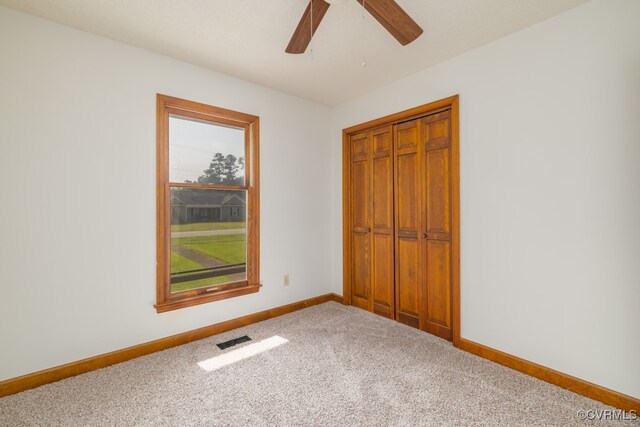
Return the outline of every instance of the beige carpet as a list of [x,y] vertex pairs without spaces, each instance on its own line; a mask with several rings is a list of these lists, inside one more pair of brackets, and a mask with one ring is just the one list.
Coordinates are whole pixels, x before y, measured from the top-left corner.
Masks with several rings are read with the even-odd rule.
[[[138,426],[297,425],[301,426],[446,425],[528,426],[533,425],[626,425],[622,422],[581,421],[577,416],[579,410],[613,409],[604,405],[455,349],[446,341],[364,311],[334,303],[328,303],[227,333],[0,399],[0,426]],[[215,344],[246,334],[254,340],[220,351]]]

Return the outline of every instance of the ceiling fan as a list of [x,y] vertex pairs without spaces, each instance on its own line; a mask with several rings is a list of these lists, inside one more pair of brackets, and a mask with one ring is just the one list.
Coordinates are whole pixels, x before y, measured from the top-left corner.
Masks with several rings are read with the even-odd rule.
[[[422,34],[423,30],[394,0],[356,0],[388,31],[404,46],[412,42]],[[299,54],[304,53],[311,40],[312,34],[314,34],[325,14],[329,8],[331,3],[336,3],[336,0],[311,0],[305,11],[285,51],[292,54]]]

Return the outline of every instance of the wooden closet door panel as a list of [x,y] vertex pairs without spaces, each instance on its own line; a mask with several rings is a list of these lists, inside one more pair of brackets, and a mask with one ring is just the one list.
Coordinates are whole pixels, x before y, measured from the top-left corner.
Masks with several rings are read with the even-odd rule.
[[393,166],[392,143],[392,128],[391,126],[372,131],[370,135],[373,153],[372,168],[373,197],[372,204],[373,219],[372,236],[373,243],[372,258],[373,274],[372,279],[373,301],[373,312],[394,319],[394,253],[393,230]]
[[426,280],[427,286],[426,311],[427,331],[448,339],[452,338],[447,332],[451,327],[451,312],[450,269],[451,268],[450,257],[451,250],[449,241],[427,240],[427,267]]
[[392,231],[393,225],[393,162],[391,156],[373,158],[373,226],[375,230],[388,233]]
[[419,276],[419,246],[420,242],[416,239],[403,237],[399,237],[397,242],[396,261],[397,274],[396,287],[396,308],[397,312],[396,319],[401,322],[413,327],[419,327],[420,309],[419,303],[421,294]]
[[371,261],[369,254],[370,250],[369,239],[369,235],[362,233],[354,232],[352,242],[352,253],[353,259],[352,272],[352,297],[353,305],[364,309],[368,309],[370,275]]
[[394,257],[393,259],[394,245],[392,234],[382,234],[378,233],[373,235],[373,250],[374,254],[373,265],[373,311],[377,314],[392,318],[394,317]]
[[395,213],[396,249],[395,253],[396,279],[396,319],[413,327],[419,327],[422,300],[421,271],[422,246],[421,235],[421,183],[420,121],[416,120],[396,125],[394,134],[396,147],[395,154],[396,177],[395,184]]
[[351,296],[353,306],[369,310],[371,267],[371,244],[370,223],[371,219],[370,206],[370,155],[368,133],[363,133],[351,136],[352,161],[351,166],[351,203],[352,207],[351,218],[351,254],[352,258],[351,273]]
[[425,174],[426,178],[426,229],[427,233],[443,233],[447,235],[447,239],[450,232],[450,187],[449,148],[442,148],[430,149],[428,147],[425,154],[426,166]]
[[451,287],[451,174],[450,161],[451,152],[450,121],[450,112],[446,111],[423,118],[424,148],[424,175],[425,179],[424,192],[425,205],[426,271],[425,275],[426,287],[424,310],[424,330],[449,340],[452,338],[452,323],[451,306],[452,302]]

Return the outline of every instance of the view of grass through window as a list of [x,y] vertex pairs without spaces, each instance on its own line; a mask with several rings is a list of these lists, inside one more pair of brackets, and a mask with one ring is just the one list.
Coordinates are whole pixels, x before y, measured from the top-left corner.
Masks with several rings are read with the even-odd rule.
[[246,225],[244,221],[246,217],[246,191],[231,190],[180,188],[173,187],[171,193],[171,293],[198,288],[246,280]]

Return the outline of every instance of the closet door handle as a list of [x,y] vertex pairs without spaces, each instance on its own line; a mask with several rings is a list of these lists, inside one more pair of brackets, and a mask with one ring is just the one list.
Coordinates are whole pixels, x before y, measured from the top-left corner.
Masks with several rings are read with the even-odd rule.
[[427,238],[427,234],[426,232],[422,232],[421,235],[422,239],[426,239]]
[[353,227],[353,229],[352,230],[357,233],[362,233],[366,234],[370,232],[371,230],[371,228],[369,227]]

